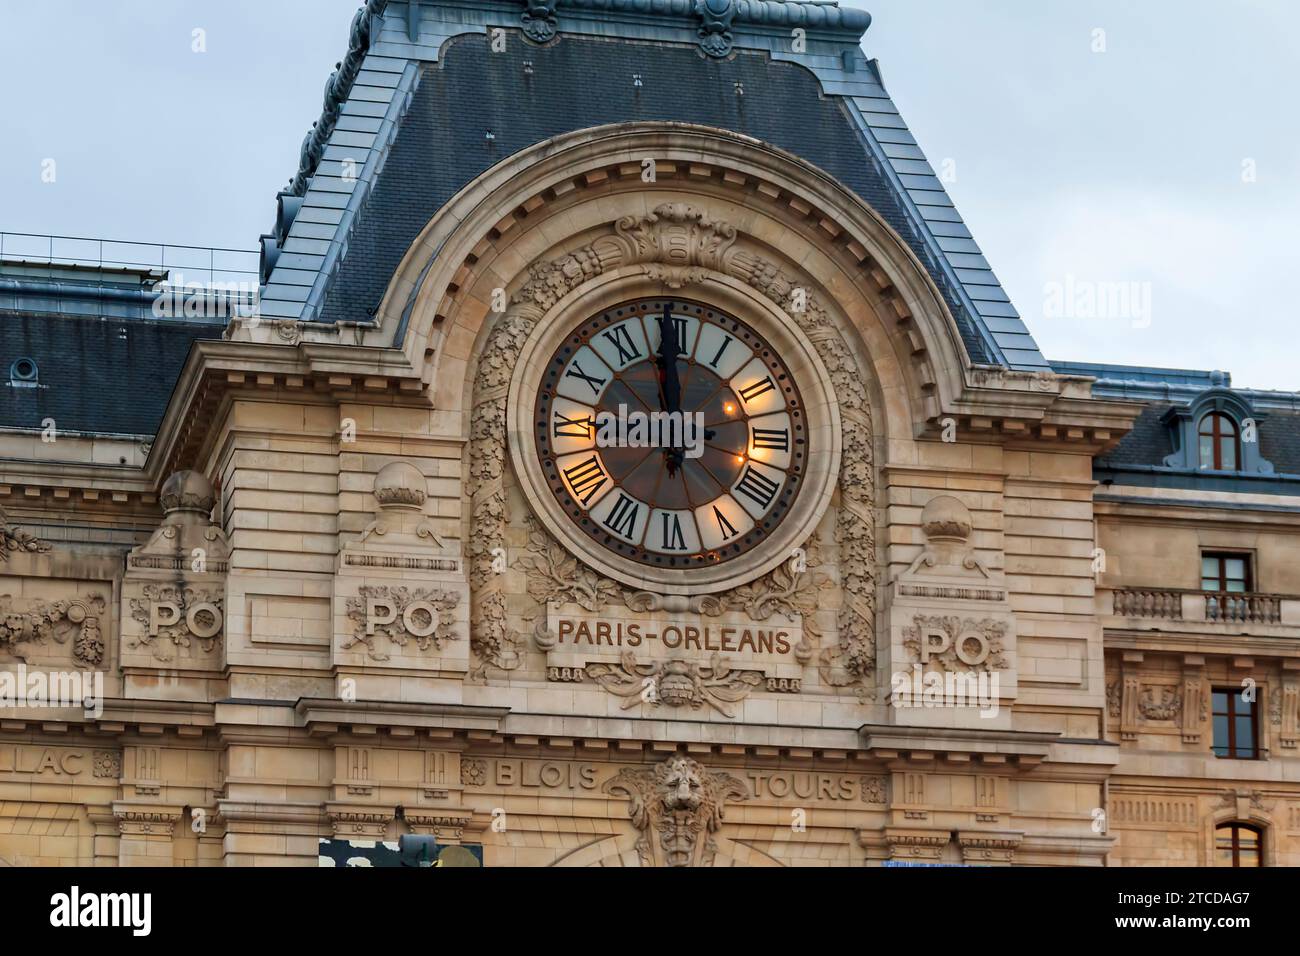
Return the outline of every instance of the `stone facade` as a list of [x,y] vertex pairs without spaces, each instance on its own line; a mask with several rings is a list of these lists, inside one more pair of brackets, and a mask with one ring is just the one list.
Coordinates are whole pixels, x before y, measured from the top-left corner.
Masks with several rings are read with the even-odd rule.
[[[122,438],[0,432],[2,668],[5,674],[102,674],[102,708],[11,706],[0,712],[0,859],[15,865],[317,865],[320,840],[385,841],[410,833],[479,848],[486,866],[853,866],[905,863],[1084,865],[1211,864],[1217,824],[1241,820],[1263,828],[1268,864],[1300,863],[1300,784],[1297,772],[1300,599],[1280,598],[1278,620],[1225,623],[1195,617],[1199,545],[1256,549],[1269,594],[1300,595],[1294,522],[1216,501],[1099,501],[1093,464],[1130,430],[1143,404],[1094,395],[1090,378],[972,364],[950,307],[915,254],[869,205],[803,161],[720,129],[638,122],[573,133],[502,160],[444,206],[409,247],[372,322],[234,321],[223,339],[196,342],[147,456]],[[796,372],[826,395],[827,484],[789,548],[740,561],[713,590],[622,581],[597,552],[576,547],[528,495],[517,416],[536,363],[535,337],[622,301],[668,293],[743,313],[808,357]],[[1206,695],[1246,677],[1258,682],[1266,715],[1260,726],[1266,760],[1214,758]],[[1186,615],[1126,616],[1125,589],[1161,587],[1185,592]],[[633,624],[662,635],[661,650],[620,645],[610,636]]]

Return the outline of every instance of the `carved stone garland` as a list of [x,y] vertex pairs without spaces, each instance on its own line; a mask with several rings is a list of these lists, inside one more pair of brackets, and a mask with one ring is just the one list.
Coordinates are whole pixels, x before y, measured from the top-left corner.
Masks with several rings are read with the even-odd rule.
[[0,506],[0,563],[8,561],[10,552],[39,553],[47,553],[52,549],[50,544],[25,531],[10,524],[6,511]]
[[[841,413],[844,449],[839,480],[839,517],[835,531],[843,598],[836,646],[820,648],[818,670],[827,686],[853,689],[861,697],[873,696],[875,668],[875,484],[871,422],[866,390],[850,348],[814,295],[762,258],[732,249],[737,233],[731,224],[710,220],[703,211],[684,203],[661,204],[647,217],[626,217],[615,224],[615,232],[569,254],[532,266],[529,279],[489,335],[479,361],[472,408],[468,479],[473,490],[468,551],[473,610],[472,650],[479,663],[472,675],[482,680],[489,665],[508,671],[519,665],[520,636],[509,627],[501,577],[493,572],[494,551],[505,548],[509,513],[505,486],[508,389],[522,348],[541,317],[563,297],[591,278],[626,264],[651,263],[654,277],[675,289],[706,280],[710,271],[729,274],[745,282],[785,310],[808,336],[830,374]],[[715,616],[730,608],[744,608],[758,621],[780,611],[802,614],[808,632],[820,638],[815,621],[816,592],[830,583],[824,575],[792,571],[783,564],[758,582],[691,602],[695,611]],[[533,581],[551,578],[554,593],[594,610],[609,598],[622,598],[631,609],[652,609],[659,596],[633,591],[568,561],[560,546],[543,533],[529,549],[544,556],[559,548],[561,555],[530,565],[530,595],[545,604]],[[812,648],[802,647],[803,659],[810,657]]]

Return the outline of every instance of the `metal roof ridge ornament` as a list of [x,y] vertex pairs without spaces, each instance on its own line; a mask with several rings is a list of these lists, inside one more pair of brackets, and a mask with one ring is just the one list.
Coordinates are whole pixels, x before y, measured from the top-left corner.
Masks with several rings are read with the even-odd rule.
[[300,168],[288,187],[287,194],[300,197],[305,195],[308,182],[314,174],[323,155],[324,148],[338,121],[342,106],[349,95],[370,46],[373,18],[384,13],[390,0],[366,0],[365,5],[357,11],[351,26],[348,52],[326,83],[322,115],[304,139],[300,155]]
[[715,58],[727,57],[732,51],[734,39],[731,30],[732,23],[736,15],[736,5],[734,0],[696,0],[695,11],[702,21],[698,31],[700,48],[708,55]]
[[558,29],[556,11],[558,0],[525,0],[526,8],[522,15],[523,32],[528,39],[540,44],[546,43],[555,38]]

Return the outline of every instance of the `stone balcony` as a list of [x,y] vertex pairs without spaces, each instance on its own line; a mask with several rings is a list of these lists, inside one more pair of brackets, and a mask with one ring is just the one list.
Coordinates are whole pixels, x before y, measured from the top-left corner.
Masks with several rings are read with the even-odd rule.
[[1300,654],[1300,596],[1254,593],[1226,593],[1195,590],[1148,588],[1097,588],[1098,611],[1110,645],[1117,632],[1155,632],[1185,635],[1197,643],[1203,638],[1230,635],[1267,639],[1286,638],[1288,647],[1294,641],[1296,653]]

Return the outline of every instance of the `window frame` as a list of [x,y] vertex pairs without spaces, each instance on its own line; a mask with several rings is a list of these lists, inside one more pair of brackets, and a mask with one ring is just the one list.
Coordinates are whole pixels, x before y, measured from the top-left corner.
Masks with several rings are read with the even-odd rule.
[[[1202,549],[1200,553],[1201,563],[1200,579],[1201,585],[1200,590],[1207,593],[1236,595],[1255,593],[1254,552],[1211,549]],[[1239,558],[1245,564],[1244,590],[1240,592],[1228,590],[1227,585],[1229,580],[1227,576],[1226,561]],[[1218,578],[1219,588],[1209,589],[1204,586],[1206,576],[1204,572],[1204,561],[1208,558],[1218,560]]]
[[1230,820],[1216,825],[1214,831],[1214,851],[1216,863],[1220,848],[1219,843],[1221,831],[1231,831],[1232,863],[1232,868],[1251,868],[1242,866],[1240,859],[1241,852],[1240,839],[1240,833],[1244,830],[1254,835],[1257,847],[1255,867],[1262,868],[1266,865],[1265,860],[1265,832],[1264,828],[1256,824],[1234,820]]
[[[1247,702],[1241,699],[1242,688],[1228,688],[1211,686],[1211,751],[1217,759],[1234,760],[1258,760],[1262,759],[1259,735],[1259,700]],[[1251,744],[1249,757],[1240,752],[1236,740],[1236,722],[1238,718],[1248,714],[1237,711],[1238,703],[1249,708],[1248,713],[1251,724]],[[1215,717],[1227,717],[1227,727],[1228,737],[1225,748],[1228,752],[1224,754],[1217,752],[1220,748],[1214,732]],[[1217,699],[1219,694],[1226,695],[1227,712],[1223,713],[1218,710]]]
[[[1201,416],[1197,424],[1197,452],[1201,469],[1219,471],[1239,471],[1243,469],[1241,442],[1240,437],[1241,427],[1238,421],[1222,410],[1212,409]],[[1224,467],[1223,460],[1224,441],[1231,441],[1234,464],[1231,468]],[[1202,454],[1201,441],[1205,438],[1210,438],[1212,443],[1212,462],[1206,463]],[[1223,432],[1221,426],[1225,422],[1232,428],[1230,433]],[[1211,431],[1206,432],[1206,422],[1213,420]]]

